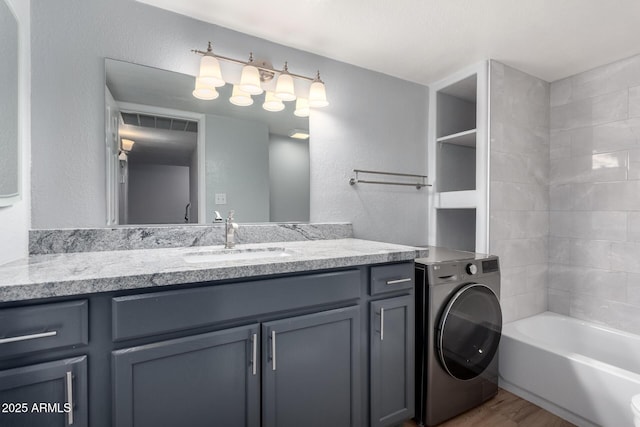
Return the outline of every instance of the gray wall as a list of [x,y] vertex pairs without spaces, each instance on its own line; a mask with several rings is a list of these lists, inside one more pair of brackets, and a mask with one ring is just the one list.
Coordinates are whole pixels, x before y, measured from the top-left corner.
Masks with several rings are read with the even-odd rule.
[[426,167],[426,142],[427,92],[426,87],[265,41],[128,0],[94,1],[50,0],[34,0],[32,4],[33,80],[33,115],[39,119],[33,129],[33,228],[58,227],[103,226],[105,222],[104,114],[103,110],[104,56],[196,75],[199,60],[188,49],[205,47],[208,40],[213,40],[215,51],[222,55],[245,58],[250,50],[278,65],[288,59],[290,68],[300,74],[313,75],[319,68],[327,85],[330,107],[312,112],[310,119],[311,135],[311,221],[353,221],[356,236],[394,242],[414,243],[426,241],[426,191],[391,186],[350,187],[347,182],[353,168],[371,168],[401,172],[425,173]]
[[549,203],[548,189],[549,159],[549,84],[541,80],[497,62],[491,60],[490,75],[491,144],[490,159],[490,252],[500,256],[502,277],[501,301],[505,323],[547,310],[547,278]]
[[269,141],[269,159],[270,221],[278,222],[299,221],[308,220],[310,203],[309,190],[309,140],[300,140],[272,134]]
[[[206,173],[205,183],[206,191],[206,223],[213,222],[216,209],[226,218],[228,210],[235,210],[235,219],[239,222],[269,222],[269,139],[268,126],[260,122],[210,115],[206,115],[205,167]],[[226,193],[226,205],[215,205],[215,193]]]
[[20,44],[18,53],[19,67],[19,124],[21,161],[19,178],[21,183],[22,198],[10,207],[0,207],[0,264],[28,256],[28,233],[30,221],[30,183],[31,111],[30,91],[31,81],[29,70],[31,61],[30,22],[30,0],[6,0],[15,13],[19,22],[19,32]]
[[163,165],[129,162],[128,173],[128,219],[130,224],[179,224],[184,222],[185,208],[189,200],[189,167],[183,166]]
[[549,310],[640,334],[640,55],[631,58],[604,66],[555,82],[551,86],[550,255]]

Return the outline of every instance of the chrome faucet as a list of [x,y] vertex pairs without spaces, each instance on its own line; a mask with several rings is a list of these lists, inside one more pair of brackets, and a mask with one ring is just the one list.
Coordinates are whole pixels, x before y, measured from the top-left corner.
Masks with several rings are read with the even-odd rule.
[[233,222],[234,210],[230,210],[228,216],[225,221],[225,248],[230,249],[234,248],[235,244],[235,232],[239,227],[237,223]]
[[223,220],[222,216],[221,216],[219,211],[215,210],[217,211],[214,211],[214,217],[215,215],[213,222],[222,222]]

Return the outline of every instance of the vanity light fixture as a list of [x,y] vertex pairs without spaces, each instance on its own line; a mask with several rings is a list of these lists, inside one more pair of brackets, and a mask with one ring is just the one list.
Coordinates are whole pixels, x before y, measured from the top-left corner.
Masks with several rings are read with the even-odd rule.
[[135,142],[135,141],[128,139],[123,138],[122,140],[121,138],[121,150],[127,152],[127,153],[131,151]]
[[254,101],[249,93],[241,89],[240,85],[233,85],[232,95],[228,100],[233,104],[239,106],[247,106],[252,105]]
[[276,87],[275,96],[280,99],[284,101],[292,101],[296,99],[294,88],[294,84],[293,79],[291,75],[288,71],[288,66],[287,62],[285,62],[283,71],[279,76],[277,80]]
[[309,138],[310,136],[308,132],[308,131],[297,129],[293,129],[288,134],[290,138],[305,140]]
[[305,98],[298,97],[296,100],[296,104],[294,112],[294,115],[298,117],[309,117],[310,113],[309,104],[309,100]]
[[282,111],[285,107],[281,99],[277,98],[274,92],[267,91],[265,96],[265,100],[263,104],[263,108],[268,111],[275,112]]
[[[311,82],[308,98],[303,98],[308,102],[302,101],[301,105],[296,104],[296,116],[303,117],[309,117],[309,107],[315,108],[327,106],[326,89],[318,71],[315,78],[289,72],[287,61],[282,70],[274,69],[268,61],[255,61],[251,52],[248,61],[244,61],[215,54],[209,41],[206,51],[194,50],[191,51],[202,56],[199,73],[196,79],[193,95],[198,98],[208,100],[216,99],[219,95],[215,88],[222,86],[226,83],[221,74],[219,60],[235,63],[243,66],[238,85],[234,85],[234,89],[230,102],[236,105],[246,106],[252,104],[251,95],[258,95],[263,92],[262,83],[270,80],[277,76],[275,92],[265,95],[263,108],[269,111],[280,111],[284,109],[283,101],[293,101],[298,98],[295,92],[294,78]],[[239,90],[244,91],[247,95],[240,94]],[[236,78],[230,81],[238,81]]]
[[309,107],[324,107],[328,105],[328,102],[326,98],[326,91],[324,82],[321,80],[319,71],[318,69],[316,78],[313,81],[310,87],[309,94]]
[[263,93],[263,90],[261,86],[261,78],[260,71],[254,64],[253,55],[251,52],[248,63],[243,67],[241,76],[240,85],[240,89],[247,93],[251,95],[258,95]]

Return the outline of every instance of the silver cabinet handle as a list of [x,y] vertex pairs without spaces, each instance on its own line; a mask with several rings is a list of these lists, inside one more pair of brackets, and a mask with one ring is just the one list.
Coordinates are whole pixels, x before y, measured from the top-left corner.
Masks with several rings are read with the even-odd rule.
[[410,282],[413,280],[410,278],[402,278],[404,279],[391,280],[386,282],[386,285],[393,285],[403,283]]
[[67,401],[68,405],[69,403],[70,409],[67,414],[68,420],[68,425],[73,425],[74,421],[74,417],[73,412],[74,411],[73,404],[73,377],[72,372],[68,371],[66,374],[66,381]]
[[276,369],[276,334],[275,330],[272,330],[271,334],[272,344],[272,370],[275,371]]
[[252,374],[255,376],[257,373],[257,334],[254,333],[252,336]]
[[382,342],[384,339],[384,308],[381,308],[380,315],[381,320],[380,333],[380,338]]
[[0,344],[5,344],[15,342],[24,341],[48,337],[55,336],[57,335],[57,331],[50,331],[46,332],[34,334],[18,336],[14,337],[2,338],[0,340]]

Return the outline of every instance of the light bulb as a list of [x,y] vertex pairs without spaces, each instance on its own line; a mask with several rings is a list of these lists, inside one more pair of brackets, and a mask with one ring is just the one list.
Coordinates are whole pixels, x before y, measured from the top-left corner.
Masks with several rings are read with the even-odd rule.
[[233,85],[232,95],[228,100],[233,104],[239,106],[247,106],[252,105],[254,101],[248,93],[244,91],[237,85]]
[[310,112],[308,99],[304,98],[298,97],[296,101],[296,106],[294,111],[294,115],[300,117],[309,117]]
[[287,63],[285,62],[284,70],[282,72],[278,77],[276,85],[275,96],[284,101],[292,101],[296,99],[293,78],[289,73]]
[[192,91],[193,96],[199,99],[206,100],[212,100],[218,98],[219,94],[215,87],[205,81],[203,81],[200,77],[196,77],[195,82],[195,88],[193,92]]
[[225,85],[225,82],[222,78],[220,66],[219,61],[209,52],[201,58],[199,77],[202,81],[211,86],[216,87],[221,87]]
[[261,86],[260,73],[257,67],[248,64],[243,67],[240,84],[240,89],[249,94],[254,95],[258,95],[264,92]]
[[326,91],[324,83],[320,78],[319,71],[316,78],[312,83],[310,87],[309,94],[309,107],[324,107],[329,104],[326,98]]
[[275,97],[273,92],[266,92],[265,99],[263,104],[263,108],[268,111],[275,112],[283,110],[285,107],[281,99]]

